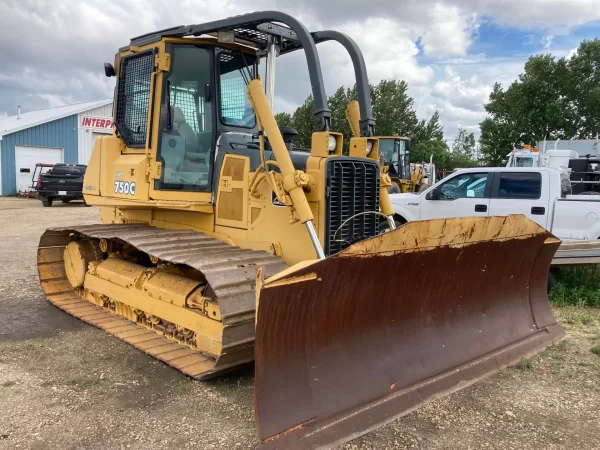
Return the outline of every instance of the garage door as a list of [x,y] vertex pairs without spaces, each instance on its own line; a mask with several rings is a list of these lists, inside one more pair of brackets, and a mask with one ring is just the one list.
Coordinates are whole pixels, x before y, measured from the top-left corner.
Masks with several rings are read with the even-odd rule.
[[54,164],[63,162],[63,149],[59,148],[31,147],[17,146],[15,148],[16,176],[16,191],[28,189],[32,183],[32,177],[37,163],[45,163]]

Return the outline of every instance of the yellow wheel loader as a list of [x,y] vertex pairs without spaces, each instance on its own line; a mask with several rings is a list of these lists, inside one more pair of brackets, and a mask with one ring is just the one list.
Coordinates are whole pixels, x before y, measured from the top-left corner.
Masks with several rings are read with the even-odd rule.
[[[411,156],[411,142],[409,138],[402,137],[397,136],[381,138],[379,141],[379,160],[382,173],[389,175],[391,184],[387,189],[388,193],[420,192],[433,184],[424,169],[423,165],[410,162]],[[352,123],[354,115],[358,114],[358,102],[350,101],[346,113],[348,120]],[[354,136],[357,135],[353,127]]]
[[[38,265],[41,286],[49,301],[70,314],[105,331],[194,378],[207,379],[255,362],[255,410],[260,445],[265,448],[326,448],[346,442],[437,397],[454,391],[540,350],[565,335],[549,308],[546,293],[547,270],[560,241],[524,216],[449,219],[412,222],[395,229],[387,189],[392,181],[380,168],[378,151],[396,137],[376,137],[366,69],[361,52],[350,38],[334,31],[311,33],[292,16],[273,11],[248,14],[204,24],[174,27],[135,38],[117,52],[114,64],[105,64],[106,76],[116,76],[113,135],[97,138],[85,176],[83,190],[86,203],[98,206],[102,224],[49,229],[39,238]],[[310,152],[297,152],[283,139],[272,112],[276,56],[304,49],[315,105],[315,127]],[[359,95],[357,112],[353,113],[349,156],[342,156],[344,136],[330,131],[330,118],[316,45],[327,40],[339,41],[353,60]],[[258,70],[260,60],[266,60],[264,88]]]

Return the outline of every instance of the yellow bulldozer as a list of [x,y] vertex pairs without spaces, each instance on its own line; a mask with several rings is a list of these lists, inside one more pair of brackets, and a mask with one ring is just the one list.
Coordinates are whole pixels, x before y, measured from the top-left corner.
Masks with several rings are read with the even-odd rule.
[[[203,24],[175,27],[137,37],[118,51],[113,64],[105,63],[105,75],[116,78],[113,135],[97,138],[85,176],[83,190],[86,203],[97,206],[102,224],[48,229],[39,239],[38,270],[42,290],[53,305],[198,380],[213,378],[255,361],[255,413],[262,448],[326,448],[348,441],[439,396],[453,392],[551,344],[565,336],[547,304],[546,283],[549,265],[560,241],[524,216],[449,219],[412,222],[396,228],[387,189],[391,182],[379,163],[381,150],[398,141],[397,137],[376,137],[365,62],[353,39],[336,31],[309,32],[297,19],[276,11],[252,13]],[[276,57],[304,50],[315,106],[311,153],[295,151],[276,124],[272,109]],[[353,138],[330,131],[330,118],[316,45],[323,41],[338,41],[352,58],[358,89],[358,109],[351,114]],[[343,139],[350,139],[349,156],[342,156]],[[265,60],[264,86],[258,67]]]

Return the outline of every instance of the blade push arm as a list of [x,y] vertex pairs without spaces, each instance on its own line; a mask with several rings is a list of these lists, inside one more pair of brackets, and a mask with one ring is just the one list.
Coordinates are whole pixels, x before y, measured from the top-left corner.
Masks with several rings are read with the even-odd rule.
[[267,134],[270,145],[280,169],[283,180],[283,190],[291,197],[292,207],[296,213],[300,222],[305,224],[319,258],[324,260],[325,256],[312,222],[314,218],[303,188],[308,182],[307,174],[299,170],[295,170],[275,118],[270,107],[260,79],[253,79],[248,84],[248,95],[262,128]]

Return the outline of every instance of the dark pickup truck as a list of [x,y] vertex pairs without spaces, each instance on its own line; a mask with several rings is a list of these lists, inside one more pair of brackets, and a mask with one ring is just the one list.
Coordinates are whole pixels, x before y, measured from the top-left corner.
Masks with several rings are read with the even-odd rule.
[[56,164],[49,170],[41,174],[38,180],[37,187],[39,198],[45,207],[51,207],[54,200],[61,200],[64,204],[72,200],[84,200],[82,193],[83,180],[87,166],[75,164],[62,164]]

